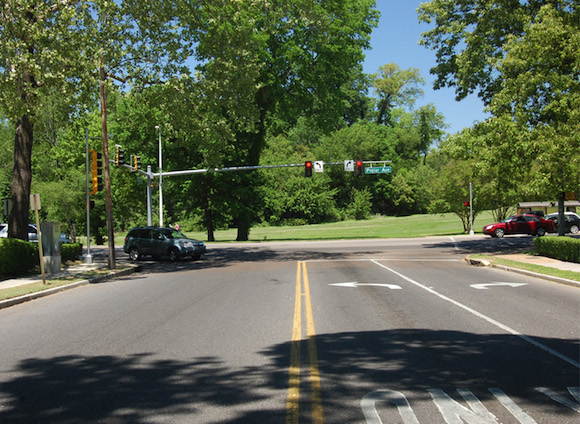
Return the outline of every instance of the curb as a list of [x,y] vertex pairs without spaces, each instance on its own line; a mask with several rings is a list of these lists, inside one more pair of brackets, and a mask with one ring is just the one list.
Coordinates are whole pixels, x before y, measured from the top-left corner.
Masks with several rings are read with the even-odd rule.
[[512,272],[524,275],[543,279],[552,282],[556,283],[563,284],[580,288],[580,282],[559,277],[551,276],[526,270],[516,268],[503,265],[494,264],[488,260],[482,259],[475,259],[470,257],[466,257],[465,260],[469,265],[481,267],[486,267],[498,269],[505,271]]
[[16,305],[64,291],[91,284],[99,283],[117,277],[128,275],[141,270],[141,265],[129,265],[129,268],[118,271],[114,271],[88,279],[44,290],[0,301],[0,309],[2,309]]

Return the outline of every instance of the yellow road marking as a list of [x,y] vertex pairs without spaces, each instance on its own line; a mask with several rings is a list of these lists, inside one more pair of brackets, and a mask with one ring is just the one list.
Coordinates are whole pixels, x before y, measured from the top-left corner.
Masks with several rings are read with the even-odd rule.
[[[308,341],[308,354],[310,377],[311,398],[312,410],[312,420],[313,424],[324,424],[324,413],[322,403],[322,394],[316,342],[316,335],[313,316],[309,282],[306,266],[306,262],[298,262],[297,269],[295,302],[290,361],[289,376],[289,386],[286,416],[286,424],[298,424],[299,420],[299,405],[300,395],[299,391],[300,381],[300,363],[301,349],[300,344],[302,336],[302,296],[305,301],[306,322],[306,326]],[[304,292],[302,292],[302,280],[304,283]]]
[[299,420],[299,402],[300,368],[300,361],[301,325],[301,318],[302,314],[301,309],[301,267],[299,262],[297,267],[296,286],[295,299],[294,318],[292,334],[289,375],[289,385],[286,415],[286,424],[298,424]]

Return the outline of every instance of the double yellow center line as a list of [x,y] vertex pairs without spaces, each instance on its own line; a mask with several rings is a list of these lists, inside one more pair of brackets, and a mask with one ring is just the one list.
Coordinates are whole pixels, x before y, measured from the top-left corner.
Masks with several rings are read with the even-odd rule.
[[286,424],[299,424],[300,385],[301,357],[302,323],[302,298],[304,302],[306,319],[307,345],[310,379],[312,419],[312,424],[324,424],[324,414],[322,404],[321,386],[316,343],[316,336],[313,317],[309,281],[305,262],[301,261],[297,265],[296,287],[294,315],[290,359],[288,396],[286,414]]

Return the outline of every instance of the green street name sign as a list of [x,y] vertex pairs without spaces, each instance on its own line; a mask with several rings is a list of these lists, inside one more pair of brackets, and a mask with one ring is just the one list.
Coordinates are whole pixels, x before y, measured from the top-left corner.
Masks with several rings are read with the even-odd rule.
[[364,168],[364,173],[367,174],[376,174],[391,173],[392,171],[391,167],[389,166],[386,166],[382,167],[368,167]]

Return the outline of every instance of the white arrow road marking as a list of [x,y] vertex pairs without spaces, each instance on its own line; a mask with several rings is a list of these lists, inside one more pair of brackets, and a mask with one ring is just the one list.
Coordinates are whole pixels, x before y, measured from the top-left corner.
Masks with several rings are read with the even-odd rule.
[[506,286],[513,287],[519,287],[527,285],[527,283],[519,283],[499,282],[491,282],[493,283],[478,284],[474,284],[469,286],[475,289],[484,290],[488,289],[488,287]]
[[402,287],[393,284],[371,283],[346,282],[344,283],[338,283],[328,284],[332,286],[333,286],[354,288],[362,286],[370,286],[385,287],[394,290],[402,289]]
[[570,358],[541,343],[530,337],[523,334],[471,308],[440,293],[386,266],[375,260],[370,260],[378,266],[398,276],[408,282],[468,312],[473,315],[478,317],[499,328],[520,338],[528,343],[533,345],[561,359],[575,367],[580,369],[580,362]]

